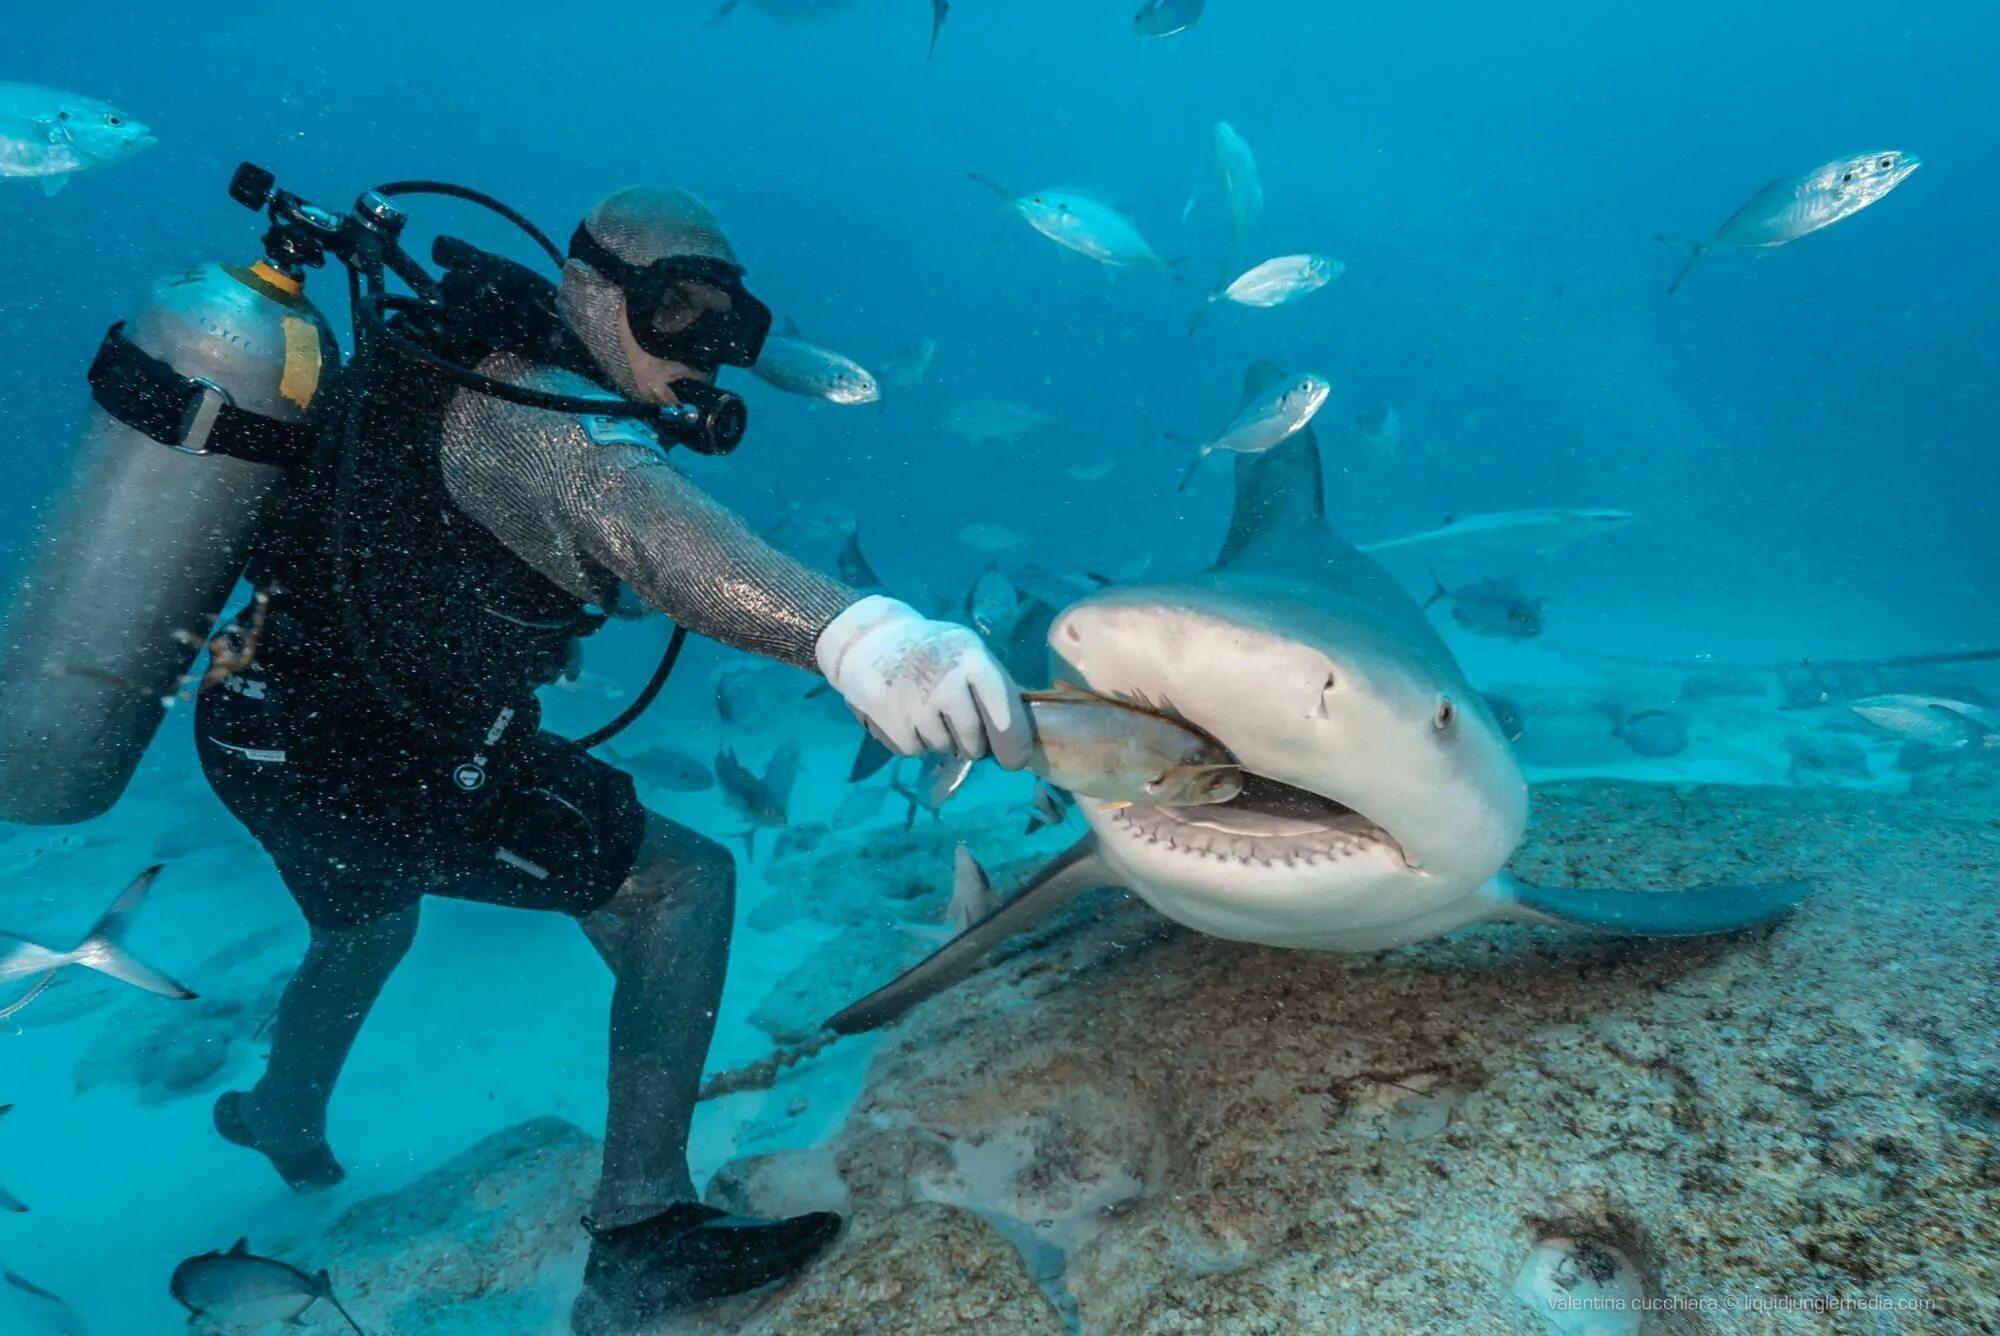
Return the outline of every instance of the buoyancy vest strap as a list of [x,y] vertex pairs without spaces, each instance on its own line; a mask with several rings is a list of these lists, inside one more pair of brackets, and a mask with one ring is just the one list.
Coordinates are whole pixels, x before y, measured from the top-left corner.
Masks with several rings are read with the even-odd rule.
[[110,326],[87,375],[96,401],[111,416],[160,443],[190,454],[220,454],[262,465],[286,467],[305,462],[313,453],[317,433],[309,424],[281,422],[237,407],[222,388],[206,380],[182,376],[163,360],[151,356],[125,337],[123,321]]

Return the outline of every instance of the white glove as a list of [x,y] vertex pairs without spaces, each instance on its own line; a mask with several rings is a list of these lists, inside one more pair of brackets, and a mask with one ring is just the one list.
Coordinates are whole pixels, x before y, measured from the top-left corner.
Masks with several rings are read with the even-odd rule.
[[877,595],[863,598],[842,612],[820,635],[814,651],[821,672],[863,724],[892,751],[902,755],[950,751],[975,759],[989,754],[1005,769],[1021,769],[1032,749],[1032,726],[1018,687],[974,631],[953,623],[929,620],[901,601]]

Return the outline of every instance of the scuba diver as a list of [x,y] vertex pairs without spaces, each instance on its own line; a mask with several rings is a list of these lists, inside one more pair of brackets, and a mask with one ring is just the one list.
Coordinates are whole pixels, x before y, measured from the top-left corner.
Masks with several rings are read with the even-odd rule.
[[[786,1279],[835,1237],[838,1215],[750,1221],[703,1206],[689,1174],[688,1137],[730,950],[735,862],[719,843],[643,808],[629,776],[541,728],[535,692],[564,673],[583,636],[639,601],[712,640],[820,673],[874,736],[899,755],[950,749],[1020,769],[1033,743],[1019,689],[972,629],[926,618],[895,598],[852,591],[773,548],[671,466],[650,413],[685,413],[723,451],[742,433],[742,403],[713,385],[720,367],[754,365],[771,324],[714,215],[680,189],[632,188],[607,197],[576,228],[558,284],[459,242],[438,243],[444,298],[386,325],[413,354],[336,383],[312,405],[311,438],[345,443],[284,474],[248,552],[256,602],[225,626],[197,696],[196,747],[209,785],[275,861],[311,932],[307,953],[279,1003],[263,1078],[215,1102],[216,1131],[263,1156],[296,1191],[329,1187],[345,1175],[325,1137],[328,1102],[361,1026],[415,936],[422,897],[441,896],[571,914],[616,977],[610,1020],[610,1104],[576,1333],[624,1332],[674,1310]],[[300,297],[303,269],[194,269],[155,292],[168,305],[205,286],[236,315],[114,326],[92,369],[99,449],[117,484],[53,519],[43,540],[74,556],[29,579],[7,634],[62,664],[9,664],[50,683],[50,693],[0,716],[0,770],[8,770],[7,820],[76,821],[114,803],[164,711],[157,683],[193,664],[184,629],[118,651],[94,619],[186,602],[185,629],[207,595],[123,594],[181,566],[89,556],[107,505],[145,516],[118,488],[160,499],[168,483],[129,470],[248,470],[272,462],[271,440],[301,446],[321,359],[339,356]],[[284,367],[281,402],[135,348],[164,328],[213,359],[267,346]],[[358,236],[351,223],[270,189],[270,175],[237,199],[292,219],[265,238],[269,253],[317,263],[314,236]],[[209,482],[210,513],[190,543],[247,509],[245,492]],[[228,589],[245,551],[205,558]],[[247,308],[255,301],[283,317],[264,339]],[[355,215],[394,215],[372,191]],[[89,712],[127,712],[131,726],[107,724]],[[49,759],[65,747],[75,763],[59,775]]]

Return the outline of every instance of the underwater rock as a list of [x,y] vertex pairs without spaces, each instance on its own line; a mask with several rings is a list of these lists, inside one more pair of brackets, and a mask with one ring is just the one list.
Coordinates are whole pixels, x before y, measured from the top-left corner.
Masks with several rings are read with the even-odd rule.
[[785,975],[750,1015],[749,1021],[781,1044],[817,1034],[826,1020],[859,993],[889,981],[899,969],[921,960],[926,948],[885,920],[891,911],[883,907],[884,921],[857,925],[813,949],[799,965]]
[[1651,759],[1665,759],[1679,755],[1687,750],[1689,743],[1689,730],[1685,719],[1673,711],[1662,709],[1644,709],[1621,713],[1614,732],[1636,754]]
[[829,1149],[781,1151],[744,1158],[727,1164],[710,1179],[702,1199],[709,1205],[743,1217],[783,1218],[820,1210],[831,1210],[845,1214],[852,1210],[851,1196]]
[[1791,758],[1789,771],[1790,781],[1801,786],[1830,785],[1868,781],[1871,777],[1866,749],[1852,739],[1815,733],[1787,735],[1784,745]]
[[1515,1280],[1513,1295],[1540,1314],[1550,1329],[1564,1336],[1637,1336],[1641,1328],[1644,1285],[1631,1261],[1615,1248],[1590,1239],[1550,1238],[1539,1241],[1523,1264]]
[[[1530,840],[1513,865],[1528,880],[1649,890],[1804,875],[1823,888],[1791,921],[1732,938],[1627,943],[1543,928],[1498,925],[1366,958],[1282,951],[1168,931],[1137,901],[1105,901],[910,1016],[882,1042],[863,1096],[832,1151],[858,1213],[941,1199],[978,1212],[1018,1246],[1032,1276],[1089,1331],[1397,1331],[1534,1336],[1550,1326],[1513,1292],[1525,1258],[1548,1239],[1588,1239],[1623,1256],[1647,1295],[1750,1301],[1790,1292],[1931,1300],[1936,1330],[1984,1330],[2000,1325],[1988,1210],[1995,1156],[1990,1114],[2000,1043],[1978,988],[2000,929],[2000,828],[1979,802],[1817,790],[1588,783],[1540,788]],[[1826,1314],[1815,1330],[1874,1332],[1871,1313]]]

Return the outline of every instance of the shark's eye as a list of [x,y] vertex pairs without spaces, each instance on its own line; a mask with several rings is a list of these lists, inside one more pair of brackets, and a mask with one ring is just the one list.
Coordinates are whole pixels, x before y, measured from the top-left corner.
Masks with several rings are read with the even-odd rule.
[[1894,162],[1893,157],[1884,157],[1878,161],[1878,168],[1886,170],[1894,166]]
[[124,122],[122,118],[115,114],[108,114],[105,119],[107,124],[113,127],[123,126]]
[[1441,697],[1434,716],[1434,728],[1440,732],[1447,731],[1454,725],[1457,715],[1455,706],[1449,697]]
[[1843,174],[1842,179],[1843,183],[1851,183],[1854,178],[1854,174],[1851,170]]

